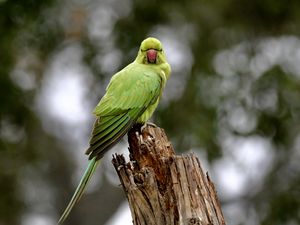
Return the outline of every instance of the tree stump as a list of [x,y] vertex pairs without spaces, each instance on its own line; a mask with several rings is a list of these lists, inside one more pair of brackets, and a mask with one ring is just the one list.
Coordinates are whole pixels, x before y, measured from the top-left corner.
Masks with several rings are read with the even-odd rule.
[[117,172],[129,203],[132,215],[134,225],[190,225],[194,224],[201,225],[220,225],[225,223],[221,209],[214,186],[208,175],[203,173],[198,158],[193,154],[189,154],[181,156],[175,155],[174,150],[163,129],[157,127],[147,126],[140,134],[140,127],[135,127],[128,133],[130,157],[130,162],[126,162],[124,156],[116,154],[113,158],[112,162]]

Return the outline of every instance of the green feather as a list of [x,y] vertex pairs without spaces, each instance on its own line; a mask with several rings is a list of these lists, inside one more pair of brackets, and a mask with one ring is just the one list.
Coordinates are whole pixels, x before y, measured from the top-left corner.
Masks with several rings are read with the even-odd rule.
[[[110,133],[114,130],[115,130],[117,126],[118,126],[122,123],[127,122],[124,120],[128,120],[129,119],[128,116],[127,117],[125,113],[125,115],[121,115],[123,116],[119,118],[120,119],[116,121],[112,121],[115,123],[110,123],[110,126],[105,129],[99,129],[98,128],[99,132],[94,134],[91,139],[90,141],[90,145],[94,145],[97,142],[102,138],[109,134]],[[101,127],[101,121],[98,126]]]
[[[90,162],[71,200],[59,221],[59,225],[64,221],[76,203],[80,199],[87,184],[95,170],[99,160],[103,157],[104,153],[117,143],[129,130],[135,123],[144,123],[150,118],[157,106],[167,79],[169,78],[170,72],[170,66],[167,62],[161,43],[156,38],[147,38],[142,42],[136,58],[132,63],[114,75],[106,89],[106,92],[94,110],[96,117],[90,141],[90,145],[86,152],[89,156]],[[157,52],[157,57],[154,63],[149,62],[147,58],[147,51],[154,48]]]
[[[97,134],[93,136],[92,137],[90,141],[90,146],[88,150],[87,149],[86,154],[90,154],[90,158],[97,156],[97,158],[101,158],[106,151],[114,144],[117,142],[126,134],[136,121],[136,120],[139,116],[141,114],[145,111],[145,108],[138,108],[130,110],[127,114],[124,115],[117,121],[113,124],[108,129],[101,133]],[[101,120],[100,118],[100,123],[96,126],[101,126]],[[97,127],[94,128],[97,129]]]
[[95,121],[92,133],[92,135],[95,135],[107,129],[108,128],[122,117],[123,117],[123,114],[119,114],[121,115],[112,116],[102,117],[101,120],[99,118]]
[[96,136],[92,138],[92,141],[89,150],[86,152],[91,152],[103,145],[106,142],[112,138],[126,127],[127,124],[129,123],[130,119],[129,117],[125,118],[126,119],[119,124],[114,124],[116,125],[112,126],[112,129],[107,130],[107,133],[99,138],[96,137]]
[[68,205],[60,218],[58,222],[58,224],[62,224],[65,220],[74,206],[80,199],[90,179],[95,171],[96,168],[100,161],[98,161],[94,158],[92,159],[91,159],[89,164],[79,184]]
[[101,149],[98,149],[92,153],[89,157],[89,158],[96,157],[97,160],[102,158],[104,153],[108,150],[123,138],[123,137],[130,129],[133,125],[134,124],[132,120],[131,123],[127,123],[125,127],[117,133],[110,139],[106,141],[103,145]]

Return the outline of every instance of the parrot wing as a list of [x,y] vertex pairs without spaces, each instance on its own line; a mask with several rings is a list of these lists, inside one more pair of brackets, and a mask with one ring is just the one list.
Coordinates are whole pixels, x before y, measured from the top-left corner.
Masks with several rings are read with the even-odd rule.
[[121,139],[129,130],[148,107],[156,102],[161,92],[161,79],[158,73],[153,70],[145,70],[145,67],[140,66],[133,63],[128,66],[113,76],[107,88],[106,93],[96,107],[94,113],[97,117],[96,121],[95,121],[90,142],[90,146],[85,153],[88,154],[90,159],[94,158],[98,159],[102,158],[104,153]]

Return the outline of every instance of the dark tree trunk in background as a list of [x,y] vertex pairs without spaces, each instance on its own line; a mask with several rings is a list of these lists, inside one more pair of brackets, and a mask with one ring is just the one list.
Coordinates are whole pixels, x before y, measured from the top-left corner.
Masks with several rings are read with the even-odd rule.
[[163,129],[157,127],[147,126],[141,134],[138,127],[134,128],[128,133],[130,157],[130,162],[127,163],[122,155],[115,155],[113,159],[113,163],[118,174],[129,203],[133,219],[133,225],[152,225],[197,224],[206,225],[210,224],[217,225],[225,224],[219,201],[213,184],[208,175],[203,172],[198,159],[194,154],[189,154],[182,156],[175,155],[174,150]]

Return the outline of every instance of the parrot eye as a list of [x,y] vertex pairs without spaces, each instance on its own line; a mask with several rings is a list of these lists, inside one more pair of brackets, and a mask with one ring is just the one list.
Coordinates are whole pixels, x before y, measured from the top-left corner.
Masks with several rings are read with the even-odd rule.
[[140,49],[141,52],[145,52],[151,49],[153,49],[160,52],[163,52],[163,49],[147,48],[149,49]]

